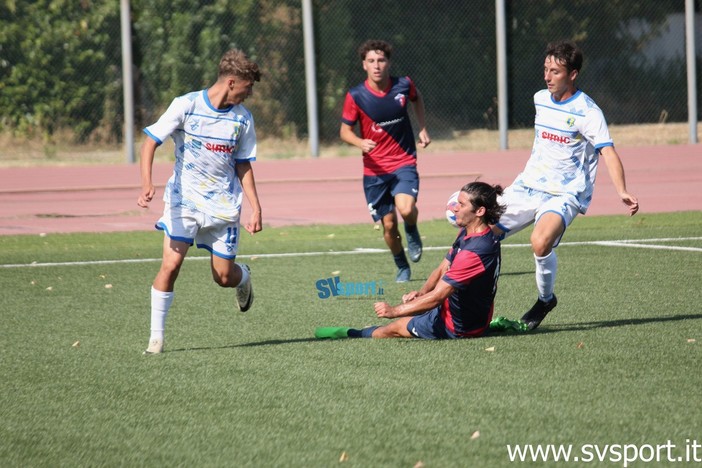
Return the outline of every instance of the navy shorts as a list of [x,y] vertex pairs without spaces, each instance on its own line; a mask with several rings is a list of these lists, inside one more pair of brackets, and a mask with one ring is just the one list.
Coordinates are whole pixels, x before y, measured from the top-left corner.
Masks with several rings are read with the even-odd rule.
[[386,215],[394,211],[395,207],[394,198],[397,194],[407,194],[412,196],[417,200],[419,188],[419,177],[415,166],[404,166],[391,173],[378,176],[364,176],[363,181],[364,191],[369,211],[374,221],[379,221]]
[[441,317],[440,310],[441,305],[422,314],[414,317],[408,322],[407,327],[408,332],[415,337],[425,339],[454,339],[459,337],[446,329],[444,322]]

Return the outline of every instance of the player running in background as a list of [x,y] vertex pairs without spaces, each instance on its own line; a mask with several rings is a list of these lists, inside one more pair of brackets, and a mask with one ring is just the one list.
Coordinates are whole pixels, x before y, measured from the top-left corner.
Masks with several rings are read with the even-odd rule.
[[376,302],[374,308],[377,316],[383,318],[398,318],[386,325],[355,329],[339,327],[318,327],[315,332],[316,339],[350,337],[385,338],[414,337],[428,339],[445,339],[479,337],[487,331],[492,318],[501,258],[499,237],[489,227],[498,220],[504,209],[496,199],[502,192],[501,186],[491,186],[483,182],[473,182],[462,187],[454,210],[457,224],[461,229],[447,255],[429,277],[420,290],[403,295],[402,304],[392,306],[385,302]]
[[532,152],[524,170],[516,178],[512,185],[506,188],[501,201],[507,209],[493,229],[499,235],[510,236],[535,222],[531,238],[536,267],[536,279],[538,298],[534,306],[521,317],[531,330],[536,329],[545,317],[557,304],[554,288],[556,278],[557,262],[555,249],[567,227],[579,213],[585,214],[592,198],[599,156],[603,158],[618,194],[632,216],[639,210],[638,200],[627,191],[623,166],[613,145],[603,113],[591,98],[574,86],[583,61],[582,51],[572,42],[560,42],[548,45],[545,53],[544,76],[547,88],[534,94],[535,115],[535,137]]
[[[343,141],[361,149],[363,153],[364,192],[370,213],[375,222],[382,221],[385,242],[391,250],[397,269],[396,282],[410,281],[411,270],[404,251],[398,227],[397,209],[404,221],[404,227],[407,239],[410,261],[418,262],[422,254],[422,241],[417,229],[418,211],[416,205],[419,188],[419,178],[416,168],[417,154],[413,131],[407,109],[409,101],[413,104],[420,130],[418,135],[420,147],[425,148],[431,141],[425,126],[425,110],[422,96],[409,77],[394,77],[390,75],[391,45],[384,41],[368,40],[358,49],[367,78],[364,82],[349,90],[346,96],[341,121],[340,136]],[[355,134],[354,127],[359,122],[360,137]]]
[[238,247],[242,191],[253,210],[244,228],[252,235],[262,229],[262,216],[251,163],[256,158],[256,139],[253,116],[241,103],[251,95],[254,82],[260,80],[260,68],[241,51],[232,48],[220,60],[217,80],[211,87],[175,98],[158,121],[144,130],[147,136],[141,148],[141,172],[142,190],[136,204],[145,208],[155,195],[152,173],[155,150],[169,135],[175,142],[175,167],[164,191],[165,211],[155,227],[165,232],[161,267],[154,280],[151,291],[151,334],[146,354],[157,354],[163,351],[165,323],[174,295],[174,286],[189,247],[195,244],[211,253],[211,270],[214,281],[222,287],[237,288],[236,297],[239,309],[244,312],[250,308],[254,298],[248,265],[235,263]]

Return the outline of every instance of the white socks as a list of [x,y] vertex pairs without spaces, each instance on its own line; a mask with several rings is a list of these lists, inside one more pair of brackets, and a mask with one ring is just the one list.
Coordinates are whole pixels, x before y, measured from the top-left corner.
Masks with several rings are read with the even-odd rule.
[[[151,292],[151,329],[150,340],[164,340],[165,324],[168,313],[174,298],[174,292],[164,292],[156,290],[152,285]],[[247,283],[250,279],[250,275],[247,269],[240,266],[241,274],[241,279],[238,286]]]
[[245,284],[249,281],[250,277],[250,274],[248,270],[240,265],[239,264],[239,268],[241,271],[241,277],[240,281],[236,287],[238,287]]
[[552,298],[555,285],[557,266],[557,257],[555,252],[553,249],[548,255],[541,257],[534,255],[536,268],[536,282],[540,301],[547,302]]
[[151,292],[151,333],[150,340],[159,340],[163,341],[164,337],[165,325],[167,315],[174,297],[174,292],[164,292],[156,290],[152,285]]

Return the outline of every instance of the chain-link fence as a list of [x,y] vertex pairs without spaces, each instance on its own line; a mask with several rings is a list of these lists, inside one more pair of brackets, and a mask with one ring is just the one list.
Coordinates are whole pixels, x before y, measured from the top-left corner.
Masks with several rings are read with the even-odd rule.
[[[320,135],[323,142],[337,141],[341,110],[346,90],[366,78],[355,50],[367,38],[387,39],[395,46],[392,73],[410,75],[425,97],[428,125],[435,140],[467,130],[497,127],[495,0],[406,0],[402,2],[380,2],[364,0],[314,0],[313,6]],[[575,39],[585,52],[585,62],[578,84],[602,106],[611,124],[687,121],[687,99],[683,0],[613,2],[608,0],[533,0],[507,2],[509,124],[512,129],[533,125],[532,94],[543,87],[543,50],[548,42],[559,39]],[[255,115],[259,137],[306,138],[308,133],[301,1],[293,0],[131,0],[131,12],[137,129],[154,121],[175,96],[210,85],[215,79],[219,56],[232,46],[246,50],[261,66],[265,74],[247,105]],[[18,135],[48,135],[68,128],[76,141],[119,141],[122,137],[123,108],[122,97],[119,4],[113,0],[41,0],[21,2],[11,0],[0,4],[0,130]],[[696,5],[698,71],[702,49],[699,0]]]

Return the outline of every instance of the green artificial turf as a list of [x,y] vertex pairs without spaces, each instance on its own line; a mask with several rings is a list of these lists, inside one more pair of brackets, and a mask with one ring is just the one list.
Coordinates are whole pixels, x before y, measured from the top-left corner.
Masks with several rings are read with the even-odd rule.
[[[287,467],[472,467],[509,466],[508,445],[568,445],[585,462],[588,445],[603,450],[601,466],[623,466],[614,447],[676,444],[674,455],[684,457],[686,440],[702,442],[701,372],[702,320],[702,212],[668,214],[578,218],[558,248],[559,268],[556,289],[560,304],[533,334],[440,342],[416,340],[314,340],[316,326],[362,326],[386,323],[372,312],[375,296],[318,297],[317,280],[338,276],[347,283],[383,282],[383,300],[397,304],[403,292],[417,288],[442,258],[457,232],[443,220],[419,224],[427,248],[408,285],[394,284],[394,268],[379,231],[368,225],[271,228],[241,240],[239,260],[250,264],[256,297],[253,308],[244,315],[236,310],[234,292],[215,286],[204,254],[194,250],[182,268],[166,330],[166,353],[142,357],[149,335],[149,289],[159,265],[161,236],[158,232],[0,237],[0,376],[0,464],[4,467],[110,466]],[[536,300],[533,259],[526,231],[504,242],[495,314],[517,319]],[[562,466],[551,459],[526,466]],[[654,460],[629,466],[667,466]],[[592,243],[629,240],[635,245]]]

